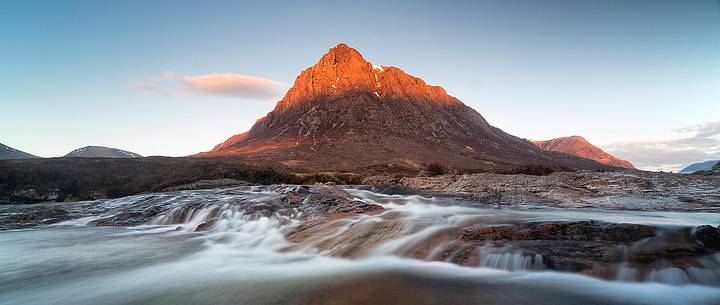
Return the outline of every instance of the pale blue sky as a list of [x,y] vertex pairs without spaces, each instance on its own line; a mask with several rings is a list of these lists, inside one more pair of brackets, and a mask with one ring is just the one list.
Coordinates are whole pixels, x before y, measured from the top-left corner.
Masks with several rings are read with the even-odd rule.
[[[134,84],[157,81],[164,86],[180,86],[157,78],[169,70],[179,77],[226,73],[259,77],[289,85],[301,70],[315,63],[322,54],[339,42],[346,42],[375,64],[394,65],[443,88],[485,116],[493,125],[522,138],[539,139],[578,134],[599,145],[613,148],[620,155],[643,158],[616,147],[622,143],[667,141],[694,135],[677,134],[676,129],[720,120],[720,6],[716,0],[698,1],[453,1],[438,3],[415,1],[328,1],[324,2],[236,1],[0,1],[0,143],[43,156],[59,156],[84,145],[102,145],[126,149],[145,155],[186,155],[206,150],[235,133],[245,131],[280,98],[203,94],[171,94],[137,89]],[[717,143],[693,148],[713,156],[718,151]],[[655,160],[659,169],[667,164]],[[686,161],[704,156],[695,154]]]

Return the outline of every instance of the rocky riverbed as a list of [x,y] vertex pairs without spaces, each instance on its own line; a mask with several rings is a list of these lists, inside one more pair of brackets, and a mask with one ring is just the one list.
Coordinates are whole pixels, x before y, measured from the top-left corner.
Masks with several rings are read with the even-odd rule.
[[[535,304],[715,304],[720,302],[720,239],[717,177],[676,175],[627,171],[619,173],[558,173],[547,176],[501,175],[488,174],[402,178],[373,177],[360,186],[314,185],[243,186],[220,189],[194,190],[192,184],[170,191],[91,201],[6,205],[0,207],[0,258],[0,298],[11,304],[238,304],[443,304],[451,300],[455,304],[514,304],[531,302]],[[656,294],[637,294],[638,290],[664,292]],[[509,294],[494,294],[500,286]],[[338,294],[338,289],[356,292]],[[88,285],[93,286],[93,293],[87,294]]]
[[[283,251],[298,251],[311,248],[332,256],[358,258],[377,253],[433,261],[444,261],[463,266],[483,266],[508,270],[552,270],[581,273],[601,278],[635,281],[655,280],[663,282],[696,283],[720,285],[720,258],[716,254],[720,246],[720,215],[713,213],[616,211],[572,208],[559,204],[564,209],[524,203],[516,208],[496,207],[479,199],[474,200],[379,194],[367,190],[386,186],[346,188],[329,185],[305,186],[294,185],[254,186],[212,190],[179,191],[132,196],[118,199],[80,202],[0,206],[0,229],[36,228],[58,223],[105,227],[172,226],[191,232],[206,232],[216,230],[228,213],[246,215],[252,219],[280,217],[298,222],[283,237],[292,243]],[[453,178],[445,177],[402,179],[394,183],[435,182]],[[462,177],[462,184],[476,180],[484,176]],[[394,240],[408,240],[392,246]],[[442,190],[462,188],[445,186]],[[573,192],[588,193],[572,188]],[[556,181],[559,177],[547,177]]]

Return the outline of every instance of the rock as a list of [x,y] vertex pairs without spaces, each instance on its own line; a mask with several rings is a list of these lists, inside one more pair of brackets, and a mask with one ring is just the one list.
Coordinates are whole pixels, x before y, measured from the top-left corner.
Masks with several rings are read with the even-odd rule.
[[49,201],[54,201],[60,198],[59,189],[55,188],[44,191],[40,191],[30,188],[32,189],[20,189],[15,191],[11,194],[12,202],[33,203]]
[[655,230],[653,227],[634,224],[606,224],[593,221],[574,221],[572,222],[532,222],[522,223],[518,226],[510,225],[497,225],[493,226],[478,224],[463,228],[460,233],[461,239],[466,240],[565,240],[587,241],[598,240],[614,242],[632,242],[654,236]]
[[705,246],[712,249],[720,249],[720,229],[709,225],[703,225],[697,227],[693,229],[691,233],[691,237],[695,240],[701,243]]
[[604,240],[618,242],[632,242],[651,237],[655,235],[656,229],[653,227],[635,224],[611,224],[604,228],[602,234],[603,234],[602,239]]
[[370,204],[360,201],[355,200],[348,203],[338,206],[334,211],[341,213],[365,213],[373,211],[383,210],[384,208],[382,206],[374,204]]
[[208,220],[201,223],[196,227],[194,231],[198,232],[203,231],[208,231],[212,229],[215,225],[217,222],[218,218],[212,218]]
[[281,199],[284,203],[291,204],[298,204],[302,201],[303,197],[301,194],[294,192],[290,191],[285,194],[282,195]]
[[523,233],[517,236],[523,239],[550,240],[596,240],[599,234],[602,229],[593,221],[575,221],[571,222],[544,222],[540,223],[532,222],[520,224],[523,231]]
[[387,176],[370,176],[368,177],[367,177],[362,180],[362,184],[367,185],[375,185],[386,184],[391,183],[397,179]]
[[224,188],[234,187],[241,186],[247,186],[252,184],[245,181],[233,179],[214,179],[210,180],[200,180],[175,186],[167,187],[161,190],[164,192],[168,191],[191,190],[207,189]]
[[82,204],[68,204],[46,203],[34,204],[8,206],[0,205],[0,230],[9,229],[29,228],[63,221],[88,216],[90,208]]
[[664,260],[684,260],[685,258],[703,256],[713,252],[704,246],[691,240],[686,236],[672,235],[670,236],[660,236],[649,238],[631,245],[628,249],[628,260],[632,262],[645,263],[649,263]]
[[513,239],[518,240],[531,240],[535,239],[535,236],[532,230],[528,229],[523,229],[518,231],[513,235]]
[[513,239],[517,231],[517,227],[510,225],[501,225],[493,226],[477,225],[473,225],[462,230],[461,235],[462,240],[496,240]]

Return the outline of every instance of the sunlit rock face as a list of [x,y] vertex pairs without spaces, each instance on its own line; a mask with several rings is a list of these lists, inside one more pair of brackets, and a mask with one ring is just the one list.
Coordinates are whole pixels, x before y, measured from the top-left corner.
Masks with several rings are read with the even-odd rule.
[[628,161],[620,159],[611,155],[599,148],[593,145],[583,138],[579,136],[571,136],[542,141],[532,141],[535,145],[544,150],[565,153],[599,162],[610,166],[634,169],[634,165]]
[[234,136],[201,156],[216,156],[241,154],[279,162],[299,169],[343,171],[392,165],[416,170],[431,162],[441,162],[455,168],[492,169],[506,169],[514,166],[531,163],[584,168],[596,168],[602,166],[591,161],[555,153],[544,152],[528,141],[508,134],[492,126],[476,111],[446,93],[443,88],[426,84],[423,80],[409,75],[397,67],[372,65],[357,51],[343,43],[329,50],[314,66],[301,72],[285,96],[267,116],[260,119],[248,132]]

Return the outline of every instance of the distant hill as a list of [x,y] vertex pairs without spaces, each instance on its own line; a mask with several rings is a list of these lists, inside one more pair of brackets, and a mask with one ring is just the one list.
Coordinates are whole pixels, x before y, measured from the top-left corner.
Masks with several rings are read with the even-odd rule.
[[27,159],[38,158],[40,157],[18,150],[0,143],[0,160],[11,159]]
[[628,161],[620,159],[611,155],[590,143],[581,136],[571,136],[569,137],[564,137],[543,141],[532,141],[535,145],[544,150],[551,151],[560,152],[596,161],[600,163],[612,166],[633,169],[635,168],[633,164]]
[[694,163],[686,167],[678,173],[689,174],[699,171],[707,171],[712,169],[720,160],[711,160],[709,161],[702,162],[696,163]]
[[141,158],[144,157],[139,154],[119,149],[99,146],[87,146],[72,151],[63,157],[97,158]]

